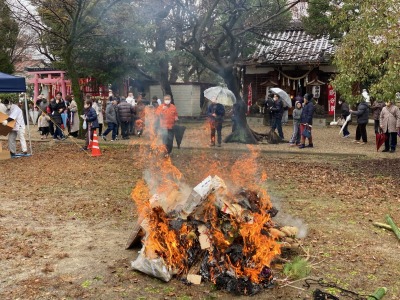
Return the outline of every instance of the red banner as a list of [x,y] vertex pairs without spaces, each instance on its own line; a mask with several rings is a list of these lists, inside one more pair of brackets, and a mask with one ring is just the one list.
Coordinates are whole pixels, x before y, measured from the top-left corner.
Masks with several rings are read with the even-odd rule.
[[329,115],[333,115],[335,114],[336,102],[336,93],[332,86],[329,83],[328,88],[328,113]]
[[248,97],[247,101],[248,100],[247,104],[248,108],[248,113],[250,110],[251,105],[252,107],[252,89],[251,82],[248,87]]

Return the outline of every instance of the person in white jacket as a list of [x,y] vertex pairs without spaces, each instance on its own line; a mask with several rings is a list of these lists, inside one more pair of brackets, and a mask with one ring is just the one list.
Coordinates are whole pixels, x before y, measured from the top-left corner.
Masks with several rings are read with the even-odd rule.
[[[126,102],[132,105],[132,107],[135,107],[137,103],[132,92],[129,92],[127,98],[126,97]],[[134,114],[132,114],[131,119],[129,123],[129,133],[130,135],[134,135],[134,126],[136,118]]]
[[15,124],[13,130],[9,133],[8,138],[8,145],[11,157],[16,156],[16,140],[17,136],[19,137],[22,150],[23,154],[27,156],[27,146],[25,138],[25,125],[22,111],[17,104],[12,104],[8,99],[4,99],[4,103],[8,110],[9,108],[8,118],[2,122],[2,125],[7,126],[8,122],[15,120]]

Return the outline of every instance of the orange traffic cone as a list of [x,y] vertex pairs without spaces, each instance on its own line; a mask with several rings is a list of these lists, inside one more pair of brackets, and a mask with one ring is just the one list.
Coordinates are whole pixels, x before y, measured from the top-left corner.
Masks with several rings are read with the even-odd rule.
[[92,151],[92,155],[90,156],[94,157],[97,156],[101,156],[101,152],[99,146],[98,137],[96,131],[96,129],[93,134]]

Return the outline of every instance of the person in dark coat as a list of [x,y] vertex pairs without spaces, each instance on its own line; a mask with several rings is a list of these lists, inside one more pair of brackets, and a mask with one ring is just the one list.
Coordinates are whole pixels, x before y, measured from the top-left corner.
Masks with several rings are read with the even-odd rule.
[[50,113],[51,120],[54,122],[54,130],[53,139],[56,140],[61,139],[65,139],[63,132],[61,129],[61,125],[63,124],[62,117],[61,115],[67,108],[63,99],[62,98],[62,94],[61,92],[57,92],[55,98],[51,101],[49,105]]
[[273,105],[269,108],[272,113],[272,128],[273,132],[276,128],[278,131],[278,135],[283,141],[284,137],[284,136],[282,128],[282,118],[284,110],[283,103],[278,94],[274,94],[273,98],[274,100]]
[[[349,106],[344,99],[342,99],[338,101],[339,105],[341,105],[341,113],[342,117],[344,120],[345,122],[346,118],[350,115],[350,110]],[[343,137],[345,138],[349,137],[350,133],[348,130],[348,127],[349,123],[347,122],[345,127],[343,129]]]
[[222,139],[222,135],[221,133],[222,129],[222,125],[225,113],[225,109],[223,105],[219,103],[217,103],[217,99],[213,98],[210,103],[208,107],[207,114],[210,126],[211,132],[211,139],[210,146],[215,146],[215,136],[217,131],[217,142],[218,147],[221,147]]
[[92,101],[90,100],[86,100],[84,106],[84,115],[82,116],[84,120],[85,120],[87,125],[86,140],[85,147],[84,145],[83,150],[88,150],[88,147],[90,140],[93,140],[94,130],[100,127],[99,126],[96,110],[92,107]]
[[374,126],[375,134],[379,133],[380,125],[380,115],[382,110],[385,106],[385,102],[377,100],[376,99],[371,107],[372,113],[372,114],[374,121]]
[[[363,145],[367,143],[367,136],[366,127],[368,123],[369,109],[368,103],[363,99],[359,104],[357,108],[357,111],[350,110],[350,113],[357,116],[357,121],[356,136],[354,142]],[[362,138],[362,142],[360,142],[361,137]]]
[[299,148],[301,149],[306,147],[305,144],[305,137],[303,133],[306,128],[310,131],[310,137],[309,135],[308,140],[309,142],[308,147],[313,147],[313,142],[311,133],[312,127],[314,110],[314,106],[312,102],[313,96],[312,94],[305,94],[303,98],[304,104],[302,112],[300,119],[300,133],[301,139]]
[[112,131],[112,137],[111,141],[115,141],[115,140],[117,136],[118,125],[117,104],[117,99],[113,99],[107,104],[105,116],[106,116],[107,130],[103,133],[102,138],[105,142],[106,141],[106,137],[109,132]]
[[124,97],[121,97],[120,102],[117,107],[118,107],[118,113],[119,123],[121,127],[121,131],[122,139],[129,139],[129,123],[131,122],[132,116],[135,112],[134,111],[134,107],[129,103],[128,103]]

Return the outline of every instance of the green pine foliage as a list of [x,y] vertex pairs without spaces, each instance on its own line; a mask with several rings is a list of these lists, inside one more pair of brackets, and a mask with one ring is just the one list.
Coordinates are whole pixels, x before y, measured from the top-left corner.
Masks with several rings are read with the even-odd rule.
[[287,276],[293,279],[299,279],[307,277],[310,273],[311,271],[311,267],[308,261],[303,258],[296,256],[292,261],[285,264],[284,266],[283,273]]

